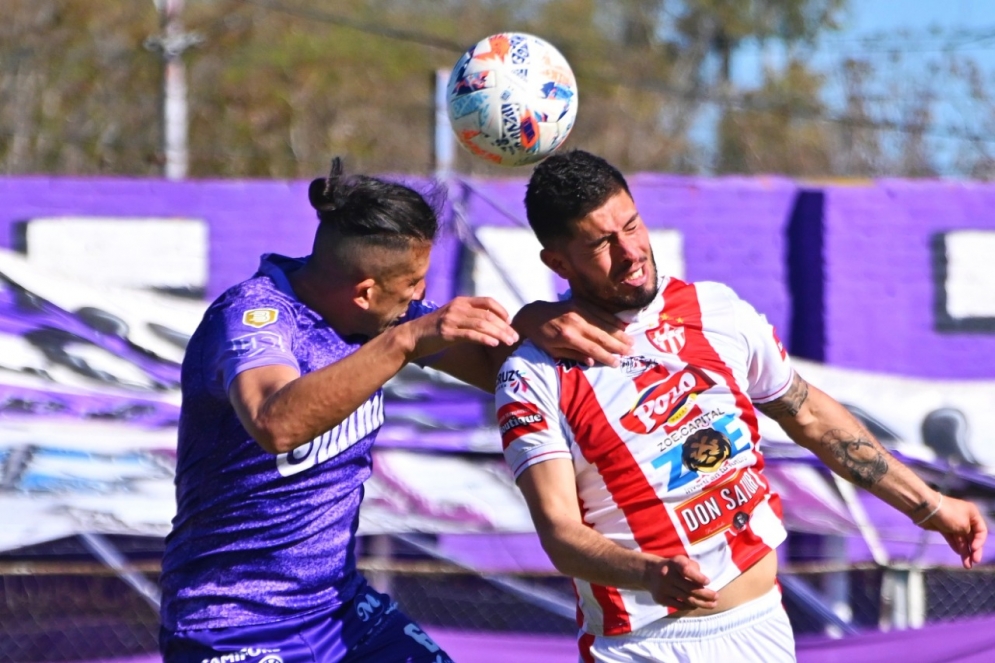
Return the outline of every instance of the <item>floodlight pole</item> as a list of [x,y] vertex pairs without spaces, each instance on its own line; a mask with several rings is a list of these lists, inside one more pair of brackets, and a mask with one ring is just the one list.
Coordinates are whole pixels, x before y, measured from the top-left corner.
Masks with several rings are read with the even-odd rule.
[[164,175],[171,180],[180,180],[186,177],[188,170],[188,111],[185,69],[182,57],[185,50],[204,40],[198,34],[183,31],[180,21],[184,0],[153,0],[159,12],[162,30],[161,35],[151,37],[145,41],[146,48],[160,53],[164,62],[164,80],[162,113],[164,166]]

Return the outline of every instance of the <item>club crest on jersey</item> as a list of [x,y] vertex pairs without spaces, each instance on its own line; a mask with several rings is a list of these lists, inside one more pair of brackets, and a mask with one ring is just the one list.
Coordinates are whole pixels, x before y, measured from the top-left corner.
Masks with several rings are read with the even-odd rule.
[[548,425],[543,416],[534,404],[523,402],[511,402],[500,407],[497,413],[498,423],[503,445],[505,449],[515,440],[524,435],[547,430]]
[[245,325],[255,328],[263,328],[276,322],[278,318],[278,310],[274,308],[261,308],[244,311],[242,321]]
[[720,469],[722,465],[731,455],[732,448],[729,439],[720,432],[711,428],[697,431],[684,441],[682,449],[682,461],[687,468],[693,471],[703,473],[712,473]]
[[685,327],[681,324],[671,325],[669,321],[662,321],[661,325],[646,332],[646,336],[650,343],[660,351],[665,353],[678,354],[683,350],[686,341],[685,332]]
[[675,425],[687,418],[695,410],[693,403],[697,396],[714,386],[715,382],[703,372],[693,367],[687,367],[662,380],[654,383],[643,389],[630,411],[621,417],[620,422],[625,429],[640,434],[648,434],[665,424]]

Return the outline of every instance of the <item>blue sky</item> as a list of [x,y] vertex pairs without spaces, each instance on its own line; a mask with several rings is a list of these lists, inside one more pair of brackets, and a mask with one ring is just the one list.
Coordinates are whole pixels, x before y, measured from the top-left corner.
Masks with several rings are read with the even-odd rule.
[[[889,49],[901,55],[901,69],[912,87],[919,77],[928,76],[928,64],[950,54],[974,60],[990,77],[995,71],[995,0],[850,0],[840,31],[825,36],[807,58],[811,65],[824,72],[832,72],[847,55],[870,60],[882,70],[894,70]],[[746,44],[737,51],[733,60],[732,78],[740,89],[748,89],[761,84],[764,62],[778,66],[785,61],[785,53],[770,45],[763,52],[757,44]],[[954,127],[962,131],[983,132],[963,110],[970,106],[957,97],[957,89],[953,89],[934,108],[937,123]],[[952,159],[964,140],[934,136],[929,139],[941,174],[953,174]],[[703,116],[696,132],[709,146],[712,120],[718,116],[713,110]],[[834,90],[834,77],[830,75],[826,88],[825,99],[831,104],[842,97],[838,89]]]

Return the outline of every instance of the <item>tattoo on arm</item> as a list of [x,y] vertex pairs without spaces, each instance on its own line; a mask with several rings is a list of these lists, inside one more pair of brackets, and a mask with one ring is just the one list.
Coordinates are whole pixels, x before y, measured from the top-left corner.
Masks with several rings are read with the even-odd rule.
[[854,483],[861,487],[868,489],[877,484],[888,471],[888,463],[883,449],[873,443],[865,437],[859,435],[855,436],[845,431],[838,429],[833,429],[824,434],[821,442],[829,448],[838,462],[846,469]]
[[918,520],[920,516],[924,515],[928,512],[930,508],[930,503],[925,500],[915,506],[907,515],[914,520]]
[[779,398],[768,403],[759,404],[755,407],[776,421],[785,416],[793,416],[797,415],[808,396],[808,385],[797,373],[793,375],[791,384],[786,393]]

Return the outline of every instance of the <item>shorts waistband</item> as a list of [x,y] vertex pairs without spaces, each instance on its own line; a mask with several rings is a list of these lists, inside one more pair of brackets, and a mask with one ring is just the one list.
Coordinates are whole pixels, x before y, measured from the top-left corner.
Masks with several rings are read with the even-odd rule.
[[727,634],[763,621],[782,608],[782,594],[776,585],[766,594],[729,610],[717,614],[698,617],[662,618],[618,638],[649,638],[661,640],[697,640],[720,634]]

